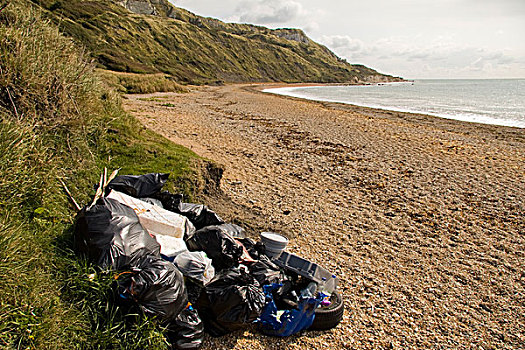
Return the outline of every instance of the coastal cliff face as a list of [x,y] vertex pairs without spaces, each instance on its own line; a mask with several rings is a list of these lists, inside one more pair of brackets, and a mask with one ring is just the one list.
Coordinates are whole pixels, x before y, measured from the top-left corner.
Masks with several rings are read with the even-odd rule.
[[176,18],[173,6],[169,2],[161,0],[117,0],[116,3],[130,11],[134,13],[144,15],[148,15],[163,16],[171,18]]
[[216,19],[198,16],[188,11],[174,6],[166,0],[66,0],[30,0],[37,6],[41,7],[49,18],[57,23],[64,33],[79,42],[89,50],[100,68],[118,71],[138,73],[165,73],[180,83],[203,84],[230,82],[266,82],[271,81],[294,82],[341,83],[385,82],[402,80],[395,77],[385,75],[365,66],[353,65],[338,57],[326,47],[315,42],[298,29],[271,29],[260,26],[245,24],[226,23]]
[[296,29],[277,29],[273,31],[274,35],[275,35],[281,38],[288,40],[296,41],[305,44],[309,44],[310,40],[302,30]]
[[153,15],[157,15],[158,13],[156,9],[151,2],[152,1],[146,0],[127,0],[125,1],[117,1],[118,4],[124,7],[130,11],[138,14]]

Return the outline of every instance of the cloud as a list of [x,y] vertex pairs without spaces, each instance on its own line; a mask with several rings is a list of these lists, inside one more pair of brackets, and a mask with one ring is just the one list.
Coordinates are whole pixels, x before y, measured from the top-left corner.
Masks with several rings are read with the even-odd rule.
[[303,29],[306,33],[318,31],[320,27],[316,19],[324,14],[324,10],[316,8],[305,9],[300,1],[292,0],[241,0],[234,9],[233,13],[225,19],[229,22],[240,22],[266,26],[270,28],[279,28],[286,27]]
[[387,73],[409,77],[430,75],[439,73],[444,76],[455,77],[454,72],[459,72],[467,76],[471,74],[507,74],[520,65],[519,58],[513,56],[511,51],[482,48],[470,45],[462,45],[455,42],[450,38],[438,36],[431,40],[418,40],[418,36],[408,37],[389,37],[380,39],[373,42],[367,43],[359,39],[348,36],[335,35],[331,36],[322,36],[319,40],[341,57],[346,59],[351,63],[361,63]]
[[518,16],[522,17],[525,13],[525,1],[521,0],[501,0],[497,1],[491,0],[464,0],[464,5],[470,9],[478,13],[482,11],[487,15],[493,16],[496,15],[514,16]]
[[348,60],[350,62],[354,61],[359,60],[366,57],[371,54],[372,47],[366,45],[362,40],[342,35],[333,35],[331,36],[322,36],[318,39],[319,43],[320,43],[326,46],[330,49],[337,55],[344,59]]
[[421,52],[417,53],[414,53],[408,56],[408,60],[425,60],[429,58],[429,53]]
[[375,53],[383,51],[389,56],[394,58],[403,59],[411,62],[428,63],[444,66],[451,68],[459,68],[468,66],[474,61],[478,60],[495,65],[503,65],[512,63],[516,60],[503,50],[488,49],[467,45],[463,45],[449,41],[444,40],[439,37],[434,40],[429,41],[425,44],[418,44],[408,38],[404,38],[384,39],[372,44],[369,51]]
[[264,24],[278,24],[290,22],[305,15],[306,13],[301,3],[293,0],[252,0],[250,1],[242,1],[237,7],[236,12],[238,17],[241,22]]
[[322,36],[320,41],[326,45],[332,48],[337,49],[343,49],[347,51],[354,52],[359,52],[363,50],[364,45],[361,40],[352,38],[349,36],[334,35],[332,36]]
[[516,59],[507,55],[502,52],[485,52],[484,50],[480,50],[481,54],[474,59],[471,63],[463,69],[468,70],[482,72],[489,72],[493,71],[499,67],[508,67],[515,63]]

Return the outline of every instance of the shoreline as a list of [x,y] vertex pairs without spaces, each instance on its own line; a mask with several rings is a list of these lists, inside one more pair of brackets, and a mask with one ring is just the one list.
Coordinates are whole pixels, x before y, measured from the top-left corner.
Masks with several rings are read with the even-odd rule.
[[265,95],[272,95],[277,98],[299,101],[312,104],[339,111],[351,112],[361,114],[370,118],[377,118],[391,120],[400,120],[418,125],[424,125],[438,128],[449,131],[456,131],[464,133],[480,133],[489,132],[499,138],[503,134],[521,141],[525,143],[525,128],[520,127],[481,123],[441,117],[430,114],[412,112],[400,111],[356,105],[342,102],[333,102],[316,100],[300,97],[268,93],[263,91],[265,89],[278,88],[282,87],[325,86],[322,84],[284,84],[278,83],[274,84],[262,83],[258,84],[238,84],[244,90],[251,91]]
[[[516,121],[504,119],[499,119],[491,117],[483,117],[486,119],[484,120],[469,119],[469,117],[464,117],[460,115],[456,116],[443,113],[433,113],[422,111],[410,110],[388,106],[375,106],[358,104],[344,101],[333,101],[329,99],[318,99],[294,94],[292,89],[306,87],[346,86],[348,86],[343,84],[313,84],[282,85],[280,84],[274,87],[265,88],[260,90],[262,92],[276,95],[324,103],[334,103],[369,109],[376,111],[381,111],[386,113],[391,112],[419,115],[424,115],[446,119],[471,123],[489,125],[501,126],[513,128],[525,129],[525,125],[516,125]],[[396,84],[407,84],[412,81],[406,81],[404,82],[392,82],[372,84],[356,84],[353,86],[383,85]],[[281,89],[286,91],[281,93]]]
[[206,203],[226,220],[241,224],[253,238],[262,230],[284,233],[290,240],[288,250],[316,262],[337,274],[345,305],[345,315],[339,327],[325,332],[308,332],[282,339],[265,337],[250,329],[219,338],[206,337],[203,349],[283,349],[471,348],[519,348],[525,338],[525,305],[523,301],[525,261],[525,190],[525,133],[522,129],[457,121],[430,116],[378,110],[335,103],[319,102],[264,93],[259,90],[272,83],[197,87],[187,94],[168,93],[128,95],[123,106],[147,127],[223,166],[224,172],[220,187],[226,200],[210,197]]

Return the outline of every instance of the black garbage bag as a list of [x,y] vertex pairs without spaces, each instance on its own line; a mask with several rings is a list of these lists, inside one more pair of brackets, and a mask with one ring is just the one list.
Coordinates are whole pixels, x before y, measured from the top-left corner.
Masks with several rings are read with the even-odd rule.
[[234,238],[238,240],[243,239],[246,237],[244,228],[238,225],[229,223],[223,223],[225,224],[220,224],[221,228],[222,229],[227,232]]
[[162,204],[164,208],[173,212],[175,212],[179,213],[179,206],[183,199],[183,194],[173,194],[167,191],[162,191],[157,193],[154,197],[155,198],[161,201]]
[[224,223],[224,222],[215,212],[211,210],[206,206],[201,204],[184,203],[180,202],[177,213],[186,216],[194,225],[196,229],[199,229],[207,226],[214,225],[218,225]]
[[223,224],[224,222],[216,213],[203,204],[183,203],[183,194],[172,194],[166,191],[164,191],[156,194],[155,198],[159,199],[162,203],[164,208],[184,216],[187,217],[197,230],[206,226]]
[[248,266],[250,274],[258,281],[261,286],[272,284],[282,284],[286,277],[281,271],[279,267],[272,262],[267,256],[261,255],[259,260],[253,263]]
[[166,182],[170,174],[156,173],[150,173],[143,175],[123,175],[115,177],[107,186],[107,192],[112,189],[129,195],[136,198],[140,198],[153,196],[155,193],[159,192]]
[[121,270],[137,265],[141,259],[147,255],[160,256],[160,246],[154,238],[142,227],[136,214],[133,209],[112,199],[100,198],[94,206],[83,208],[77,216],[75,231],[75,248],[78,253],[86,256],[91,261],[103,269]]
[[138,265],[132,269],[130,273],[123,273],[118,280],[118,284],[119,296],[124,299],[132,300],[136,303],[142,312],[149,316],[154,316],[162,323],[170,323],[174,321],[182,310],[187,306],[188,302],[183,274],[170,262],[156,256],[148,255],[142,259]]
[[213,266],[218,270],[232,267],[238,264],[239,260],[243,253],[243,249],[228,232],[225,228],[219,225],[205,227],[198,230],[190,237],[186,241],[186,245],[190,251],[204,251],[211,260],[212,258]]
[[265,304],[265,296],[258,282],[247,272],[237,267],[221,271],[204,289],[196,306],[203,320],[205,329],[209,333],[213,336],[221,336],[247,326],[259,317]]
[[185,251],[178,254],[173,261],[173,263],[182,273],[185,277],[203,285],[205,285],[211,281],[215,275],[215,270],[212,264],[212,260],[208,258],[204,252],[200,251]]
[[203,285],[201,283],[195,282],[190,279],[186,279],[185,282],[188,297],[188,301],[192,304],[195,305],[198,301],[200,297],[201,293],[204,289]]
[[196,309],[195,309],[190,305],[188,305],[169,326],[167,336],[168,340],[175,349],[198,349],[201,347],[204,333],[204,327],[200,317]]

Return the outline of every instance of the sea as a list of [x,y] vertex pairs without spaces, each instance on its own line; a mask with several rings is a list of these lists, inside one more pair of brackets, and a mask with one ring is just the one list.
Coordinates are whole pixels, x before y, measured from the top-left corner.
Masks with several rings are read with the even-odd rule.
[[336,102],[395,111],[427,114],[444,118],[478,123],[499,125],[512,127],[525,128],[525,79],[425,79],[396,83],[374,84],[376,85],[318,86],[291,87],[264,89],[265,92],[319,101]]

